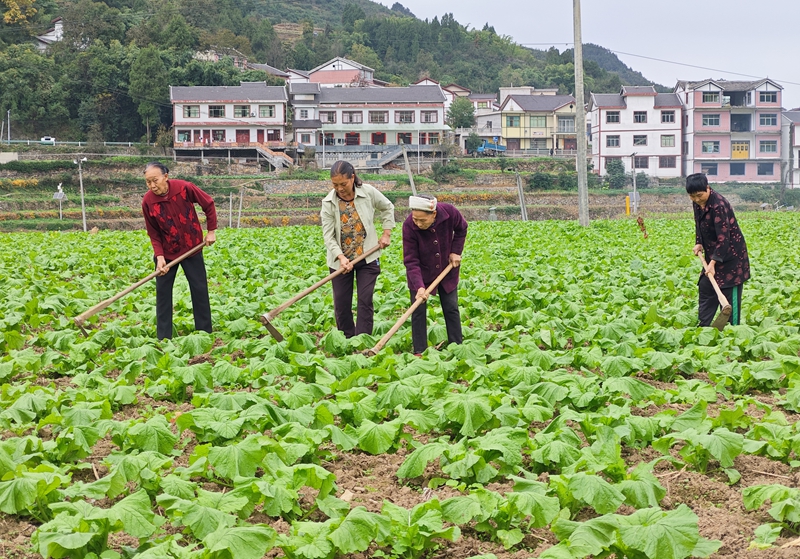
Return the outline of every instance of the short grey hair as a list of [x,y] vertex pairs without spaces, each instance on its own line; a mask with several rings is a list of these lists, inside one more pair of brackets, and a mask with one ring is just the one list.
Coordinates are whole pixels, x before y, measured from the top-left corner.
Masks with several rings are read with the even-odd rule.
[[165,175],[169,174],[169,169],[165,165],[160,162],[156,161],[152,161],[147,163],[143,173],[146,173],[148,169],[153,168],[157,168]]

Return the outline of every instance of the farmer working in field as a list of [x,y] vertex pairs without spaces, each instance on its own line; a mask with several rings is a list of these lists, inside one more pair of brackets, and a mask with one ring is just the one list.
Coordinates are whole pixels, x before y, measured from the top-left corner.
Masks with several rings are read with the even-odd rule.
[[[750,276],[750,268],[746,243],[729,202],[722,196],[709,187],[706,175],[701,172],[687,176],[686,190],[693,203],[696,237],[693,252],[698,256],[702,251],[707,264],[708,274],[713,276],[732,307],[730,322],[734,325],[739,325],[741,313],[741,292],[743,284]],[[702,273],[698,283],[699,295],[699,308],[698,312],[700,326],[711,326],[720,302],[706,273]]]
[[[437,287],[444,316],[449,343],[462,344],[462,333],[458,299],[459,270],[467,232],[467,222],[458,210],[450,204],[440,203],[432,196],[422,195],[409,197],[410,215],[403,224],[403,243],[404,261],[412,303],[418,298],[426,298],[425,290],[450,263],[455,266]],[[427,347],[427,306],[424,301],[412,314],[412,340],[414,355],[420,355]]]
[[[171,338],[173,330],[172,316],[173,312],[172,294],[177,267],[167,268],[169,262],[203,242],[208,246],[214,244],[217,221],[214,201],[210,196],[190,182],[168,178],[169,168],[158,162],[147,163],[144,175],[149,192],[143,197],[142,208],[147,231],[153,247],[156,269],[160,272],[156,279],[157,339]],[[195,329],[212,332],[212,325],[206,272],[202,251],[180,262],[190,287],[195,325]],[[197,202],[206,215],[208,231],[204,242],[202,228],[194,206]]]
[[[350,162],[339,160],[331,167],[330,174],[333,189],[323,200],[320,214],[324,241],[327,249],[327,263],[331,273],[342,267],[345,271],[331,281],[333,292],[334,313],[337,327],[349,338],[362,333],[372,334],[374,313],[373,300],[374,289],[380,270],[380,249],[356,264],[350,262],[377,245],[382,249],[389,246],[391,230],[395,225],[393,204],[376,188],[362,182]],[[354,280],[357,284],[357,314],[355,322],[352,307]],[[376,217],[381,221],[382,235],[378,237],[374,221]]]

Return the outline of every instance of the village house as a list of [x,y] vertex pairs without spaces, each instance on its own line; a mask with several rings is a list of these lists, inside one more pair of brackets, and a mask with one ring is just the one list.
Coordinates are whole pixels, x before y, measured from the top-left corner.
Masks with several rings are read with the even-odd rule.
[[707,79],[702,81],[678,81],[675,90],[685,107],[683,129],[684,175],[700,172],[706,173],[710,182],[738,181],[743,182],[778,182],[781,178],[781,140],[782,86],[769,79],[753,81],[732,81]]
[[287,70],[288,82],[292,84],[299,83],[317,83],[323,88],[374,87],[384,87],[387,83],[375,79],[373,69],[349,59],[338,57],[324,63],[309,71],[304,71],[292,69]]
[[800,123],[800,108],[796,108],[783,113],[782,139],[781,143],[782,149],[781,159],[785,168],[784,178],[787,188],[800,188],[800,132],[797,128]]
[[676,93],[659,94],[653,86],[623,86],[619,94],[591,94],[589,108],[592,141],[591,148],[593,166],[596,172],[605,176],[608,162],[618,160],[624,164],[626,172],[636,171],[655,177],[680,177],[682,166],[681,154],[682,146],[682,104]]
[[57,17],[51,21],[52,27],[45,32],[44,34],[35,36],[35,44],[38,51],[43,52],[46,50],[49,45],[62,40],[63,36],[63,21],[61,17]]
[[500,88],[500,107],[502,131],[501,135],[508,150],[546,150],[571,151],[577,149],[577,140],[575,126],[576,104],[574,96],[556,94],[554,90],[536,90],[531,87],[525,88]]

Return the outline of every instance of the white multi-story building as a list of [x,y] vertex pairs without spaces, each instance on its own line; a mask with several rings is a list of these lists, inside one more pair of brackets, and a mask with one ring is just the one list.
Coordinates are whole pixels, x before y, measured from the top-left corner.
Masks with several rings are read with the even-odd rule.
[[682,105],[678,96],[674,93],[658,94],[652,86],[623,86],[619,94],[591,94],[589,106],[591,129],[592,162],[595,170],[605,176],[608,161],[618,160],[623,162],[626,172],[643,172],[654,177],[680,177],[682,169],[681,155],[682,143]]
[[175,148],[234,147],[285,147],[285,133],[287,109],[287,97],[285,87],[268,86],[263,82],[243,82],[238,86],[170,86],[170,96],[173,107],[173,120]]
[[783,112],[782,141],[782,151],[781,158],[785,169],[784,173],[784,180],[787,188],[800,188],[800,131],[797,130],[800,123],[800,108]]
[[[444,96],[439,86],[417,85],[408,87],[374,88],[320,88],[320,92],[314,95],[317,104],[307,99],[309,106],[313,106],[317,114],[307,116],[319,120],[321,124],[317,145],[324,141],[326,146],[387,145],[409,144],[432,145],[441,143],[448,128],[444,122]],[[306,105],[297,105],[294,110],[297,119],[298,108]]]

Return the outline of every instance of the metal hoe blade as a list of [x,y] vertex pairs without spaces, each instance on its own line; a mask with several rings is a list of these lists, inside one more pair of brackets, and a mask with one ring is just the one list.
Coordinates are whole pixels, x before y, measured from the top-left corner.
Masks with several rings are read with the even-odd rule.
[[711,325],[713,327],[721,332],[728,323],[732,313],[732,309],[731,305],[725,305],[720,312],[714,320]]
[[261,318],[262,322],[268,331],[273,337],[276,341],[281,342],[285,339],[278,330],[271,324],[270,318],[268,314],[264,314]]

